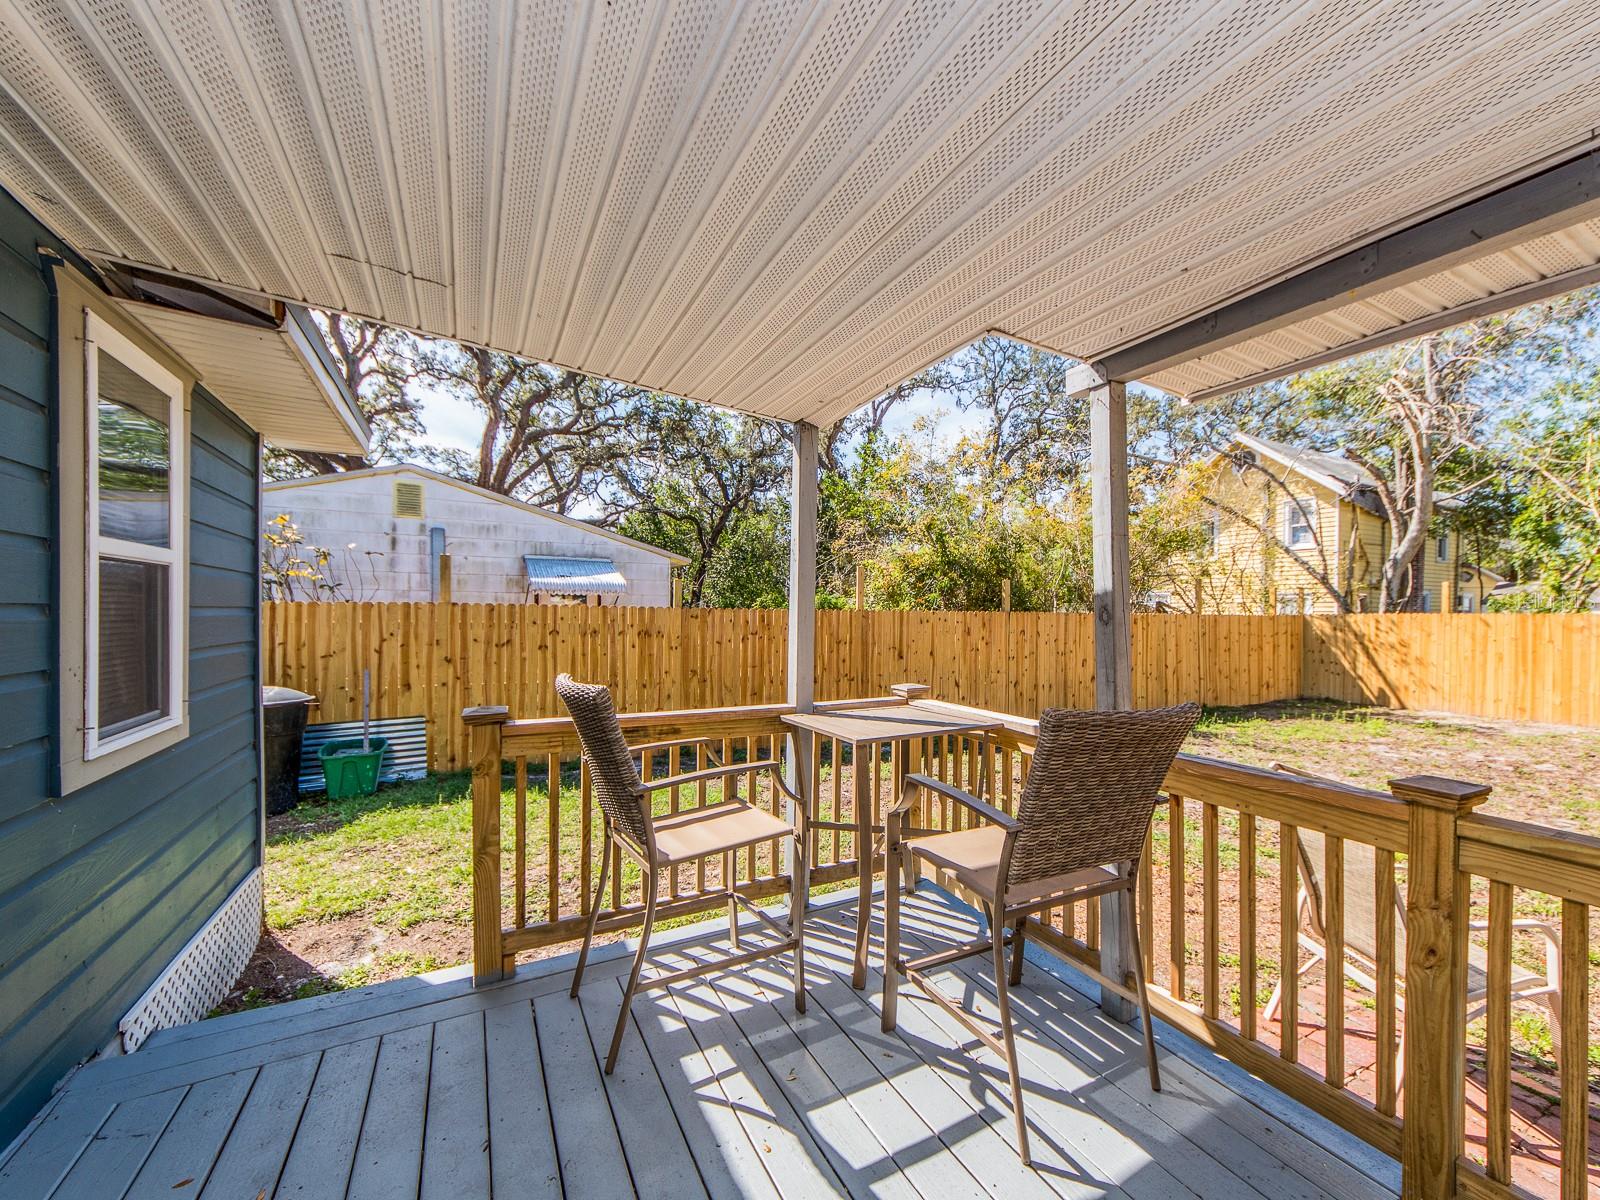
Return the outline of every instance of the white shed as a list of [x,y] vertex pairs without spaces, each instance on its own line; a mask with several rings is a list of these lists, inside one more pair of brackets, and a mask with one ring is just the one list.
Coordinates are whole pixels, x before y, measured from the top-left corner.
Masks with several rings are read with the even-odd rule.
[[680,556],[577,519],[546,510],[416,466],[398,465],[266,484],[262,519],[286,515],[300,531],[306,546],[326,548],[332,556],[323,573],[339,585],[339,599],[385,601],[427,601],[440,598],[440,555],[450,555],[450,599],[459,602],[585,602],[611,605],[668,606],[672,600],[672,567],[688,562]]

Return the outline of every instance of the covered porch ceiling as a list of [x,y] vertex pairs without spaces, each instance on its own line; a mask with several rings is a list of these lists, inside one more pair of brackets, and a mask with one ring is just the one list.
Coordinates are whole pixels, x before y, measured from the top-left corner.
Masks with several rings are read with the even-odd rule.
[[[85,253],[296,303],[336,309],[770,417],[825,424],[988,331],[1001,332],[1181,393],[1207,394],[1592,277],[1600,255],[1600,172],[1590,152],[1600,137],[1600,3],[1430,0],[989,0],[824,0],[492,5],[426,0],[204,7],[157,0],[113,8],[61,0],[0,0],[0,182]],[[1497,234],[1460,226],[1401,270],[1370,256],[1367,275],[1323,275],[1320,296],[1285,307],[1260,300],[1318,270],[1476,203],[1490,206]],[[1577,178],[1561,193],[1535,184],[1563,166]]]

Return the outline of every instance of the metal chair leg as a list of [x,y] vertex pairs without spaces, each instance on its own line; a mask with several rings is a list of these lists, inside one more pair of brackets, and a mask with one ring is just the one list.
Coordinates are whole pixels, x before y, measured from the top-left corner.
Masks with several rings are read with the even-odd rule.
[[1160,1081],[1153,1026],[1153,1016],[1148,997],[1143,954],[1137,919],[1129,924],[1131,938],[1135,978],[1143,1022],[1146,1056],[1152,1091],[1160,1092]]
[[882,971],[883,981],[881,1011],[881,1030],[892,1033],[896,1025],[899,982],[897,964],[900,951],[899,932],[901,890],[897,876],[902,866],[897,847],[890,847],[885,862],[883,963]]
[[794,999],[796,1011],[802,1014],[806,1011],[807,995],[805,976],[804,945],[804,921],[809,889],[808,862],[803,835],[796,835],[794,839],[795,847],[791,865],[791,887],[789,921],[790,930],[795,942],[793,956]]
[[573,998],[577,997],[596,926],[608,875],[609,866],[612,855],[612,850],[609,838],[602,841],[602,854],[599,878],[588,917],[584,939],[575,968],[573,980],[569,994]]
[[646,902],[642,931],[605,1065],[605,1074],[610,1075],[613,1071],[630,1013],[632,1000],[637,989],[641,972],[645,959],[656,910],[657,879],[653,870],[645,870],[643,884],[645,890]]
[[1013,925],[1012,952],[1010,970],[1009,983],[1012,987],[1021,985],[1025,938],[1026,917],[1016,919]]
[[738,904],[735,897],[736,877],[736,855],[732,851],[725,853],[723,863],[723,883],[728,895],[728,917],[731,948],[737,952],[740,948],[740,938],[738,922]]
[[1004,942],[1005,924],[1003,918],[990,924],[993,960],[999,1016],[1007,1070],[1011,1087],[1018,1152],[1024,1164],[1031,1165],[1027,1127],[1024,1114],[1024,1103],[1010,1008],[1008,976]]

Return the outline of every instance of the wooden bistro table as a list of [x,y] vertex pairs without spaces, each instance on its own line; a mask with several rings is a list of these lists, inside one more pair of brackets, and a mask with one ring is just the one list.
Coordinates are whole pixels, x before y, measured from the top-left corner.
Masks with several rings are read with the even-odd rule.
[[[984,716],[955,714],[933,705],[913,700],[903,704],[785,715],[783,722],[852,749],[853,822],[808,820],[811,830],[830,829],[854,833],[858,873],[859,904],[852,977],[853,988],[865,988],[872,906],[871,891],[877,859],[872,838],[885,830],[883,824],[873,822],[870,781],[878,763],[878,746],[887,743],[892,747],[892,786],[897,792],[907,772],[910,743],[922,739],[975,734],[984,745],[981,791],[986,791],[992,758],[987,735],[1002,727],[999,721]],[[804,797],[810,814],[818,813],[816,772],[811,772],[811,795]],[[869,754],[873,772],[861,769]],[[836,756],[832,770],[840,770]]]

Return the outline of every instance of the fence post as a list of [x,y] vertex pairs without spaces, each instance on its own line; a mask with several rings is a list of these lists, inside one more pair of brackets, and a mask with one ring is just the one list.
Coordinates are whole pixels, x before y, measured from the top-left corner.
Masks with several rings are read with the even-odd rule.
[[1465,1059],[1464,1038],[1468,923],[1470,912],[1466,881],[1459,869],[1458,821],[1489,794],[1491,787],[1431,776],[1416,776],[1389,781],[1393,794],[1408,805],[1404,1061],[1404,1119],[1402,1129],[1402,1197],[1406,1200],[1453,1200],[1457,1193],[1457,1159],[1463,1148]]
[[503,921],[501,887],[501,848],[500,829],[503,725],[508,719],[508,709],[503,706],[480,706],[463,709],[462,718],[469,728],[469,751],[472,765],[473,941],[473,986],[496,982],[503,977]]

